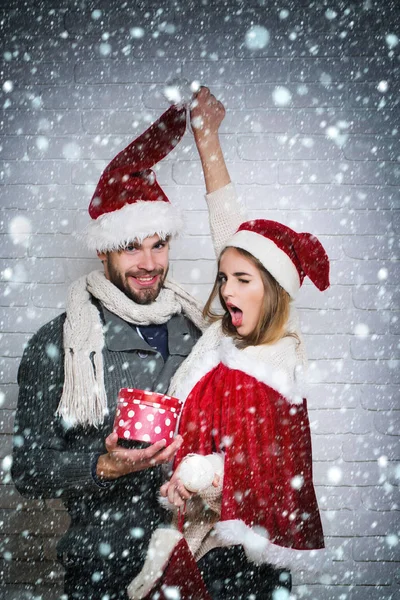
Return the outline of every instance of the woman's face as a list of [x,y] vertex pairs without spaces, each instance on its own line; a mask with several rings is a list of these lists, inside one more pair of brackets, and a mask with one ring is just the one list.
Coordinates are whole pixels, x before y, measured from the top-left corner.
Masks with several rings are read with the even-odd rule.
[[242,255],[234,248],[228,248],[221,257],[218,278],[220,282],[220,288],[222,297],[231,316],[232,323],[238,332],[240,336],[245,337],[253,332],[259,320],[263,304],[265,291],[263,281],[259,269],[247,258]]

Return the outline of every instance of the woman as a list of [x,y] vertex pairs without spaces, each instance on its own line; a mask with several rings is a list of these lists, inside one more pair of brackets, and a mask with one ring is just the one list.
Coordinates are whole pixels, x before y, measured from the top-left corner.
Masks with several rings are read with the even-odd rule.
[[[306,402],[301,389],[301,374],[306,364],[303,343],[290,304],[307,275],[321,291],[329,286],[329,261],[324,249],[315,237],[309,234],[300,234],[275,221],[257,220],[242,223],[232,237],[223,244],[218,263],[218,275],[203,313],[212,323],[172,381],[170,393],[185,400],[179,426],[184,441],[175,459],[173,477],[161,489],[171,505],[181,509],[185,506],[184,540],[178,533],[166,541],[164,532],[154,539],[150,551],[154,577],[160,565],[165,568],[162,580],[152,587],[151,577],[136,582],[147,595],[130,596],[151,598],[168,586],[179,587],[180,598],[224,600],[235,598],[272,599],[278,590],[291,590],[290,570],[311,551],[324,547],[322,528],[312,480],[311,444]],[[185,488],[180,478],[180,465],[192,454],[210,457],[218,474],[213,484],[196,495]],[[221,205],[226,207],[231,191],[226,182],[217,188]],[[223,315],[217,316],[212,308],[217,295],[223,310]]]

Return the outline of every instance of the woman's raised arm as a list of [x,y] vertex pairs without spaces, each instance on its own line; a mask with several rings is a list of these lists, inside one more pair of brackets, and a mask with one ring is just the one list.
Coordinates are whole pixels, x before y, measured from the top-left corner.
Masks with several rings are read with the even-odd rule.
[[246,220],[246,215],[243,207],[239,201],[227,168],[220,143],[219,134],[219,128],[225,116],[225,108],[206,87],[201,87],[199,91],[194,98],[191,108],[191,123],[203,170],[207,193],[206,197],[209,213],[210,226],[215,253],[218,257],[227,240],[234,234],[241,223]]

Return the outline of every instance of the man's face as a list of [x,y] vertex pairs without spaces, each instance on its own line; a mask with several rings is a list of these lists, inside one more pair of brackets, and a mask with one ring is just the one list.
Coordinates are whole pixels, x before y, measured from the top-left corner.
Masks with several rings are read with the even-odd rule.
[[98,254],[104,265],[105,277],[124,293],[129,298],[139,304],[150,304],[156,299],[161,289],[168,271],[169,257],[169,240],[162,240],[157,234],[144,239],[142,243],[133,242],[122,250]]

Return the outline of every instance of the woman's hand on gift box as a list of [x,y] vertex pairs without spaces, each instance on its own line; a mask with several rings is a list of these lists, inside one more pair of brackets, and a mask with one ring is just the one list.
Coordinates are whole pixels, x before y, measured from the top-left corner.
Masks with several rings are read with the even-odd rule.
[[124,448],[118,445],[118,438],[117,434],[113,432],[106,438],[105,442],[107,453],[100,455],[97,463],[96,474],[99,479],[106,480],[113,480],[128,474],[150,468],[170,462],[174,457],[183,442],[183,438],[178,435],[170,445],[166,446],[166,441],[162,440],[155,443],[146,448],[140,449],[130,449]]

